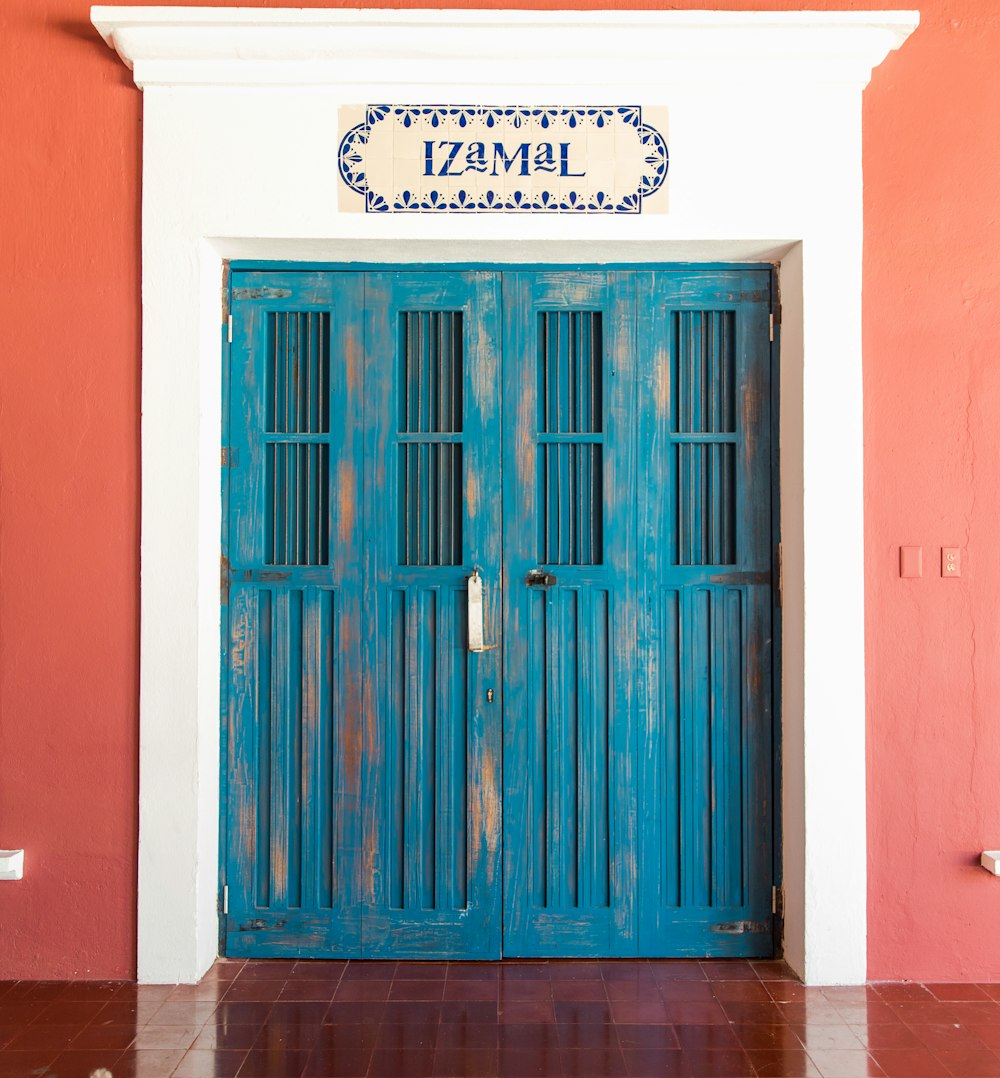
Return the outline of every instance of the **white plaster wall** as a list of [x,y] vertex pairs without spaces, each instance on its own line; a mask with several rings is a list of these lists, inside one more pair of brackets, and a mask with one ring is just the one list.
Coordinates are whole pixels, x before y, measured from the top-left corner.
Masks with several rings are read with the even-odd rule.
[[[866,972],[866,856],[864,728],[861,369],[861,66],[854,56],[842,81],[815,81],[799,55],[791,68],[764,64],[753,80],[738,82],[726,66],[675,69],[667,62],[638,81],[626,61],[614,71],[613,87],[532,82],[530,64],[510,84],[482,85],[450,80],[392,83],[398,65],[371,66],[365,82],[272,87],[146,84],[144,115],[143,266],[143,451],[139,915],[139,976],[142,981],[193,981],[209,966],[217,951],[221,356],[221,260],[232,256],[347,261],[686,261],[784,259],[780,452],[785,581],[783,676],[783,822],[787,958],[812,983],[860,983]],[[369,101],[544,104],[621,103],[666,106],[670,111],[670,211],[666,216],[370,215],[337,212],[338,106]]]

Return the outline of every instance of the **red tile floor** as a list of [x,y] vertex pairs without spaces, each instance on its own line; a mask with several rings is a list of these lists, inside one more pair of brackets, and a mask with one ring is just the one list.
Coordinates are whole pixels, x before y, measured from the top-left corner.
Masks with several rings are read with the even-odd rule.
[[501,964],[220,960],[198,986],[160,986],[83,982],[0,982],[0,1078],[86,1078],[103,1066],[116,1078],[372,1078],[383,1076],[532,1078],[536,1076],[633,1078],[773,1076],[835,1078],[882,1076],[905,1078],[1000,1076],[1000,985],[882,984],[852,988],[804,988],[781,962],[667,960],[510,962]]

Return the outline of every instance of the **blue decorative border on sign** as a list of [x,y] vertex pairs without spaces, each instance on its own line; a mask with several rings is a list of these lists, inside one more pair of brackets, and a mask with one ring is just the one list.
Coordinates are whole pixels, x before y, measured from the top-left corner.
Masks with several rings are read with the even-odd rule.
[[[554,108],[512,106],[494,107],[472,106],[410,106],[368,105],[366,120],[350,129],[341,140],[338,157],[339,174],[350,189],[364,196],[366,212],[570,212],[632,214],[641,213],[642,199],[660,189],[665,181],[669,165],[668,147],[660,131],[642,122],[641,106]],[[368,189],[363,148],[368,143],[372,127],[391,116],[408,128],[420,119],[434,128],[446,123],[464,127],[473,121],[484,122],[489,128],[501,121],[511,122],[515,129],[528,122],[535,122],[545,130],[558,118],[571,128],[589,125],[601,128],[616,120],[635,128],[645,152],[644,163],[647,168],[636,192],[616,199],[601,191],[587,197],[573,192],[561,195],[546,191],[532,197],[519,190],[506,197],[492,190],[479,197],[462,190],[454,193],[432,190],[423,195],[404,190],[391,201]]]

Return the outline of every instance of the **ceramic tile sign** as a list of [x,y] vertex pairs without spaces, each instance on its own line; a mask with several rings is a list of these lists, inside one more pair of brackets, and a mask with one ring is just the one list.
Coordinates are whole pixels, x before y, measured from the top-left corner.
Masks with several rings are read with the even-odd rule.
[[340,111],[340,208],[373,213],[471,213],[494,212],[633,214],[666,211],[666,181],[669,159],[665,135],[665,116],[653,115],[659,126],[650,125],[639,106],[538,107],[536,106],[383,105],[347,106]]

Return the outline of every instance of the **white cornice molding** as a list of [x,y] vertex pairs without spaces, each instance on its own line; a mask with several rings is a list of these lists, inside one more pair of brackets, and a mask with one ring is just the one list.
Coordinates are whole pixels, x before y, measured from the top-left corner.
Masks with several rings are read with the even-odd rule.
[[100,6],[91,8],[92,24],[132,71],[137,86],[284,86],[307,85],[505,87],[549,85],[582,87],[659,86],[706,82],[766,82],[793,77],[807,81],[867,84],[873,69],[919,25],[918,11],[800,11],[796,12],[644,11],[571,11],[199,8]]

